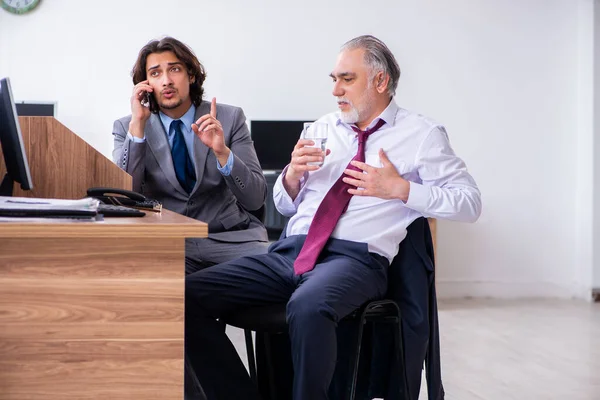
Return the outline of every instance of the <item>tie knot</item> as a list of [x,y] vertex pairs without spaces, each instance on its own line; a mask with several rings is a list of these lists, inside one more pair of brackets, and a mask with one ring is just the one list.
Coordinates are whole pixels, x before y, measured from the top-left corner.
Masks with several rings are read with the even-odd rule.
[[370,135],[380,129],[383,124],[386,122],[382,119],[378,119],[380,120],[371,128],[364,130],[364,131],[355,126],[351,126],[351,127],[358,135],[358,139],[359,143],[365,143],[369,135]]
[[174,132],[177,132],[181,130],[180,124],[181,126],[182,122],[182,121],[178,119],[179,120],[173,120],[171,123],[171,130],[172,128]]
[[356,128],[355,132],[357,133],[358,137],[358,142],[361,144],[365,143],[370,133],[367,131],[363,131],[357,128]]

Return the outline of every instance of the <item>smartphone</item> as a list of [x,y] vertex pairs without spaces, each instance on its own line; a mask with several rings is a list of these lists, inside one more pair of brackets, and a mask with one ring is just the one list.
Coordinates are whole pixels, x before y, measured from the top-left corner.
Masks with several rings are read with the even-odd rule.
[[150,101],[151,95],[149,92],[145,92],[143,99],[141,100],[141,104],[145,107],[149,107],[150,105]]

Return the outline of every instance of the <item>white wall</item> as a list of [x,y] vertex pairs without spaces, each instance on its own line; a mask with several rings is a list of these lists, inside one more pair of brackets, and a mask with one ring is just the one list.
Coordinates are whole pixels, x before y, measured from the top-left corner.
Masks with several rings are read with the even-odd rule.
[[[592,119],[592,135],[595,139],[593,149],[594,155],[600,155],[600,1],[595,0],[593,7],[592,21],[593,27],[593,51],[592,84],[588,86],[593,88],[593,98],[591,110],[593,114]],[[593,223],[593,240],[594,254],[592,276],[592,288],[596,289],[600,289],[600,204],[597,199],[600,199],[600,157],[595,157],[594,162],[594,170],[593,184],[594,192],[593,196],[594,202]]]
[[90,2],[77,0],[45,1],[30,15],[16,16],[0,11],[0,76],[11,76],[16,100],[58,101],[58,118],[108,157],[112,148],[112,120],[127,114],[131,83],[129,73],[139,49],[150,39],[169,33],[192,46],[208,70],[207,97],[217,96],[218,101],[242,106],[250,119],[310,119],[335,109],[329,76],[339,46],[346,40],[367,32],[382,38],[395,53],[403,70],[397,102],[435,118],[447,126],[454,149],[466,160],[483,193],[484,211],[479,222],[473,225],[439,222],[437,288],[442,296],[582,296],[591,284],[591,244],[581,244],[580,240],[590,240],[589,198],[581,185],[590,184],[592,175],[577,180],[576,173],[590,170],[591,156],[580,162],[578,157],[592,139],[579,140],[582,117],[577,105],[586,98],[580,89],[587,78],[580,78],[587,55],[580,42],[589,38],[578,26],[582,5],[593,0],[457,0],[435,1],[399,0],[330,2],[313,0],[293,2],[279,0],[163,1],[155,0]]
[[577,76],[578,94],[577,109],[578,113],[577,132],[577,147],[576,170],[575,178],[577,183],[576,199],[577,203],[576,207],[577,213],[573,215],[577,225],[574,271],[574,283],[582,289],[582,296],[589,295],[589,288],[585,284],[592,281],[594,262],[597,258],[594,249],[598,237],[596,233],[595,222],[597,215],[595,211],[594,200],[598,198],[596,194],[600,188],[594,186],[594,181],[598,176],[595,171],[597,161],[594,160],[595,147],[594,134],[594,41],[595,23],[594,19],[595,7],[593,0],[579,1],[578,46],[578,72]]

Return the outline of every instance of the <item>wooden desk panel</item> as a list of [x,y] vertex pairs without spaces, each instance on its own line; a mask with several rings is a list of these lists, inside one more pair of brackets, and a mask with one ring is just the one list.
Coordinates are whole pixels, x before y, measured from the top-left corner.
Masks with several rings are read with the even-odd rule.
[[162,215],[152,214],[145,218],[109,219],[100,223],[71,223],[54,221],[38,223],[0,223],[0,400],[13,400],[169,399],[183,399],[184,249],[184,237],[206,237],[207,228],[205,224],[163,210]]
[[22,221],[14,219],[10,222],[0,221],[0,238],[38,238],[49,237],[53,238],[64,237],[117,238],[142,239],[149,237],[170,237],[174,238],[197,237],[206,237],[208,233],[208,225],[198,221],[164,209],[161,213],[147,212],[145,217],[139,218],[107,218],[103,221],[95,222],[77,222],[61,219],[41,219]]

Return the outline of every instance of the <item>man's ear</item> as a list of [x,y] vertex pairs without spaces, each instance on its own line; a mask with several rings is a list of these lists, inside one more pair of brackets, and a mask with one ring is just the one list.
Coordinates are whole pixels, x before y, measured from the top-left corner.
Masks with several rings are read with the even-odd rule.
[[193,75],[191,75],[189,76],[190,80],[190,84],[196,83],[195,82],[195,76]]
[[380,93],[384,93],[387,89],[388,84],[389,80],[389,75],[384,73],[385,72],[381,71],[379,72],[378,72],[375,78],[376,86],[377,91]]

